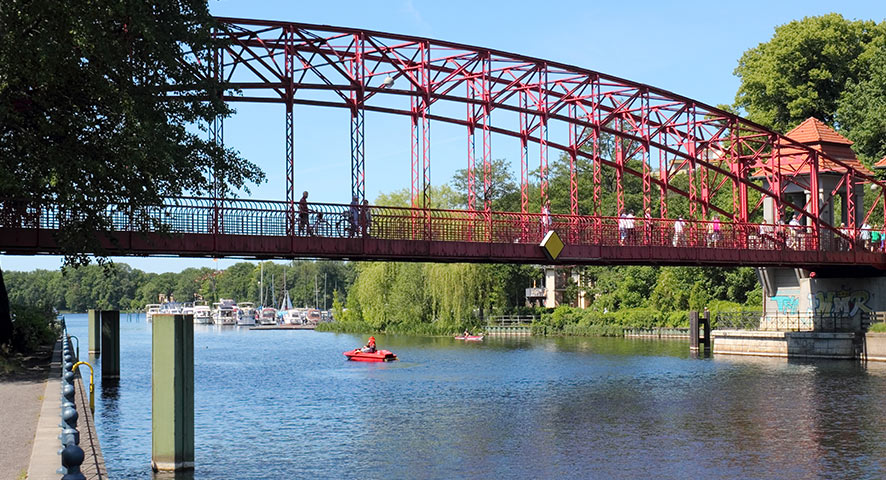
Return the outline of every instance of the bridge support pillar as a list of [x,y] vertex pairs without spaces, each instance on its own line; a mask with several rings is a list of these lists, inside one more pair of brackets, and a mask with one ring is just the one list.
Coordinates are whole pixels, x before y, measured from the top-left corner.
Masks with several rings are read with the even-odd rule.
[[101,334],[100,311],[93,309],[88,309],[88,355],[100,355],[101,351]]
[[194,367],[193,322],[191,315],[155,315],[153,318],[152,337],[152,468],[156,471],[171,471],[194,469]]
[[863,331],[872,317],[878,312],[886,312],[886,277],[877,272],[856,267],[843,270],[823,272],[811,272],[805,269],[779,268],[758,268],[758,273],[763,289],[763,312],[759,329],[764,330],[824,331]]
[[101,322],[101,341],[103,352],[101,356],[101,378],[117,378],[120,374],[120,332],[119,321],[120,315],[118,310],[106,310],[100,312]]

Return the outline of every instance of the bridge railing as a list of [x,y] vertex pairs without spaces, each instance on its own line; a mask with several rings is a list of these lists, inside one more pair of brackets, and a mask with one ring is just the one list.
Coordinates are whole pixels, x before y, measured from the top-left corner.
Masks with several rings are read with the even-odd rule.
[[[833,251],[850,251],[854,250],[883,251],[883,241],[871,241],[874,229],[843,230],[843,236],[824,229],[817,236],[809,226],[740,223],[712,220],[578,216],[554,214],[426,209],[380,206],[355,206],[343,204],[309,203],[305,213],[297,204],[275,201],[179,197],[165,199],[162,205],[133,209],[125,205],[109,205],[105,213],[112,231],[273,236],[289,235],[340,238],[367,236],[379,239],[538,244],[549,229],[555,230],[567,244],[580,245],[707,248],[754,250]],[[38,208],[25,202],[5,200],[0,202],[0,227],[56,230],[76,219],[78,214],[58,208]]]

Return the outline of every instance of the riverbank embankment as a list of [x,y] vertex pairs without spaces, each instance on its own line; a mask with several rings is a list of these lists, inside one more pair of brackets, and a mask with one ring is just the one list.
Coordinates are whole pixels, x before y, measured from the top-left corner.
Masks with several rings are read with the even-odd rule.
[[[31,450],[26,477],[30,480],[55,480],[59,478],[58,470],[61,465],[61,458],[58,453],[61,446],[59,440],[59,413],[60,409],[62,364],[61,357],[61,340],[57,342],[42,385],[42,397],[30,400],[34,406],[38,406],[40,415],[35,419],[30,419],[34,425]],[[80,434],[79,446],[83,449],[84,457],[80,470],[87,480],[104,480],[108,478],[107,472],[101,451],[93,415],[90,409],[88,386],[84,385],[84,379],[78,374],[74,378],[75,397],[74,401],[79,417],[77,427]]]

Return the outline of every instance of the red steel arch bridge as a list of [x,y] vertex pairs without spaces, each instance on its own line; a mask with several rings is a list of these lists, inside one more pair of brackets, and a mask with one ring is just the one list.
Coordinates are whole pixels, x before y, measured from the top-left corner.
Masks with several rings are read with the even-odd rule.
[[[357,29],[274,21],[220,18],[216,36],[229,41],[197,75],[213,76],[226,84],[224,101],[280,104],[285,127],[285,199],[272,201],[223,198],[169,198],[161,205],[136,211],[126,205],[109,205],[115,230],[99,234],[111,254],[276,258],[299,257],[527,263],[797,266],[885,266],[883,251],[863,241],[859,225],[885,217],[884,185],[860,165],[769,130],[740,117],[668,91],[578,67],[500,51],[423,38]],[[365,198],[365,112],[407,117],[411,130],[411,208],[313,203],[300,207],[295,186],[294,106],[345,109],[350,112],[351,192],[361,203]],[[448,123],[464,130],[468,209],[462,210],[430,209],[432,124]],[[53,237],[69,212],[34,208],[7,199],[0,202],[0,250],[10,254],[59,253]],[[494,212],[483,192],[490,190],[493,136],[497,145],[510,141],[520,152],[520,212]],[[551,200],[549,160],[556,154],[568,159],[569,180],[567,208],[551,213],[538,208]],[[566,246],[555,260],[546,257],[539,244],[549,230],[556,231]],[[626,194],[643,196],[635,219],[626,219]],[[835,207],[852,223],[842,230],[833,225]],[[614,192],[616,206],[604,215],[604,191]],[[209,129],[217,142],[224,141],[221,118]],[[678,201],[689,207],[680,221],[669,206]],[[866,187],[874,202],[862,202],[858,193]],[[579,198],[579,182],[585,185],[590,198]],[[530,188],[530,177],[537,178],[537,187]]]

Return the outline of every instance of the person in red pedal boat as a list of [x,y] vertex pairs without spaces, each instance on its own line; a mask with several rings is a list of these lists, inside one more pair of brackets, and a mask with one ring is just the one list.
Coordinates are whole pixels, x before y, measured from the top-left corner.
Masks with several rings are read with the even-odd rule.
[[370,336],[367,343],[361,350],[362,352],[367,353],[375,353],[376,351],[376,342],[374,336]]

